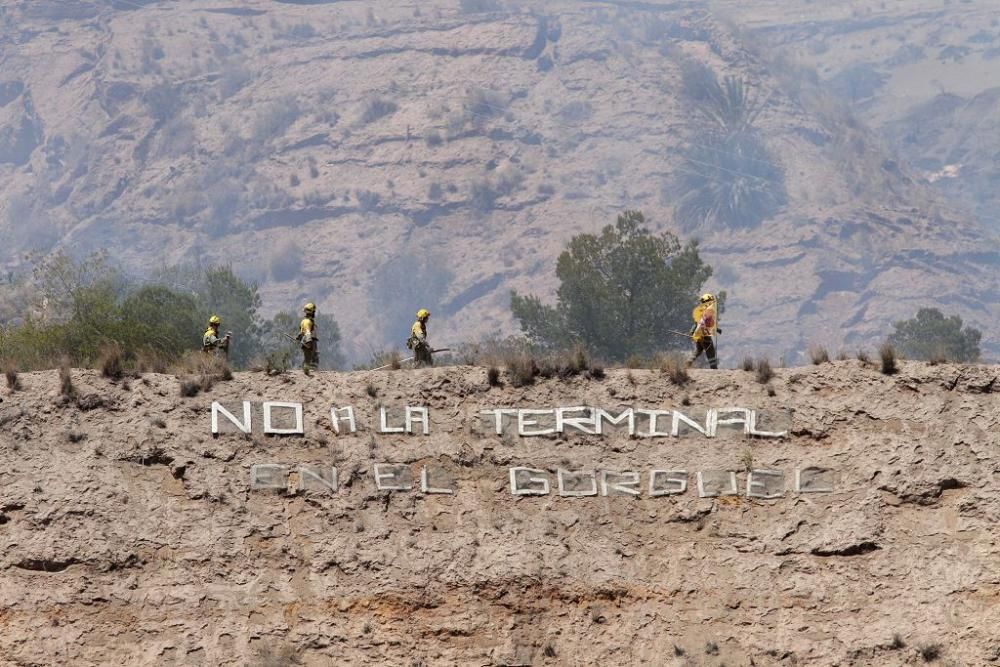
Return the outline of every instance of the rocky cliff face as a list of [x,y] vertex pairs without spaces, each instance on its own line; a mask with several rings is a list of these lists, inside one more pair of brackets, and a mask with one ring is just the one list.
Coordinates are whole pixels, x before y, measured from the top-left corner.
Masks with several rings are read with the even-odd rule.
[[[541,380],[530,387],[488,386],[485,368],[458,367],[406,372],[266,376],[243,373],[194,397],[182,398],[173,376],[148,375],[114,384],[92,372],[73,371],[74,396],[63,397],[57,372],[22,375],[20,391],[3,393],[0,409],[0,649],[4,664],[313,665],[337,664],[920,665],[931,655],[950,666],[1000,662],[997,626],[998,427],[997,367],[905,364],[895,376],[849,361],[780,371],[767,387],[743,371],[694,371],[691,383],[676,388],[658,371],[612,370],[602,379]],[[514,425],[481,420],[481,409],[597,406],[617,418],[628,409],[678,411],[703,429],[716,408],[717,432],[710,438],[680,419],[678,436],[649,437],[648,414],[639,413],[632,437],[626,419],[594,436],[585,421],[566,421],[562,433],[521,437]],[[302,435],[264,435],[262,416],[265,400],[302,405]],[[745,426],[724,423],[733,407],[753,409],[756,431],[786,431],[781,437],[745,435]],[[388,427],[402,428],[404,407],[427,408],[427,436],[418,412],[411,413],[413,434],[379,432],[379,410],[385,407]],[[213,437],[213,400],[242,422],[242,402],[250,401],[250,434],[245,434],[221,411]],[[272,429],[296,429],[293,407],[273,407]],[[553,413],[522,413],[524,432],[548,429]],[[335,430],[330,409],[354,406],[355,433],[341,410]],[[510,470],[521,466],[535,472],[514,472],[514,489],[549,490],[546,495],[514,495]],[[699,472],[704,493],[727,492],[733,472],[737,494],[699,497]],[[670,433],[671,412],[656,427]]]
[[515,331],[509,312],[509,289],[551,294],[555,258],[570,236],[608,224],[622,208],[642,208],[655,228],[681,232],[673,218],[684,147],[704,140],[704,128],[682,92],[682,63],[695,62],[743,78],[769,104],[757,123],[783,172],[789,202],[775,217],[751,229],[695,228],[716,273],[709,287],[729,289],[729,358],[748,352],[784,355],[790,363],[812,343],[852,348],[882,338],[892,322],[936,303],[982,329],[988,354],[998,350],[992,324],[1000,317],[997,238],[954,211],[821,83],[697,3],[549,3],[519,7],[480,2],[377,6],[362,3],[244,2],[236,6],[190,2],[32,2],[11,3],[2,13],[3,79],[0,83],[0,224],[6,267],[17,272],[22,251],[36,246],[83,252],[104,247],[136,273],[177,261],[232,261],[242,274],[261,281],[267,309],[287,308],[311,299],[337,316],[354,357],[368,356],[371,346],[402,342],[398,317],[421,305],[432,308],[444,343]]

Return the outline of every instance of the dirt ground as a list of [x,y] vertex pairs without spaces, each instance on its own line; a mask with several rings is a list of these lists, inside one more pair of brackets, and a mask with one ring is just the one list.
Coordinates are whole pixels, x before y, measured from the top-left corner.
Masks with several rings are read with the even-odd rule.
[[[91,371],[73,371],[74,397],[63,397],[57,371],[21,375],[22,390],[0,395],[0,665],[287,665],[374,664],[429,665],[901,665],[905,664],[982,665],[1000,662],[1000,550],[997,545],[1000,410],[996,390],[999,367],[905,364],[896,376],[854,360],[780,370],[767,386],[745,371],[694,371],[692,382],[678,388],[659,370],[609,370],[605,378],[546,379],[528,387],[489,387],[484,368],[456,367],[414,371],[267,375],[245,372],[194,397],[181,398],[178,378],[152,374],[113,383]],[[478,413],[491,408],[546,408],[578,406],[680,410],[700,422],[711,408],[745,407],[758,411],[758,426],[788,431],[785,438],[750,438],[737,429],[721,428],[713,439],[691,430],[674,437],[630,437],[623,428],[601,435],[497,436]],[[640,496],[559,496],[556,471],[638,471],[642,482]],[[339,489],[298,492],[295,472],[287,490],[251,490],[251,465],[337,466]],[[262,401],[302,403],[304,436],[267,436],[261,432]],[[384,406],[394,427],[406,405],[429,408],[429,435],[377,433],[378,411]],[[541,470],[552,486],[547,496],[512,496],[508,470],[518,465]],[[784,496],[768,500],[746,498],[747,469],[782,471]],[[697,471],[735,471],[740,495],[699,499]],[[687,492],[653,497],[646,486],[651,470],[687,470]],[[795,493],[795,469],[829,468],[834,480],[832,493]],[[378,491],[373,465],[405,464],[414,490]],[[251,401],[251,434],[243,435],[224,416],[214,438],[210,419],[214,400],[240,418],[242,400]],[[358,432],[333,431],[330,409],[354,405]],[[454,494],[421,493],[420,474],[426,467],[431,487],[448,486]],[[277,409],[274,427],[289,426],[288,412]]]

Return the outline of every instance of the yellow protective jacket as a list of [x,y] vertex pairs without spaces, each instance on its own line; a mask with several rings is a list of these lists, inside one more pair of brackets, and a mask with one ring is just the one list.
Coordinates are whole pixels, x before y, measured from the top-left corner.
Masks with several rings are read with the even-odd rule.
[[419,344],[426,344],[427,334],[426,323],[418,320],[411,326],[411,334],[407,342],[407,346],[409,349],[413,349]]
[[692,311],[692,316],[695,323],[692,339],[697,343],[706,337],[715,337],[718,325],[718,320],[716,308],[716,304],[712,303],[698,304]]
[[202,350],[206,353],[215,349],[219,346],[220,339],[217,330],[210,327],[203,335],[203,346]]
[[315,320],[309,317],[306,317],[301,320],[300,325],[299,333],[297,338],[305,345],[313,341],[318,340],[316,335]]

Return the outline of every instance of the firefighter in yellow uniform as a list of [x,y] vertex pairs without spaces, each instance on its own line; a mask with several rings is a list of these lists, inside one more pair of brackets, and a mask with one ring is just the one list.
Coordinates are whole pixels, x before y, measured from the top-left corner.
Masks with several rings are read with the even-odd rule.
[[318,343],[315,320],[316,306],[312,303],[307,303],[304,307],[304,318],[301,320],[299,332],[296,338],[302,348],[304,357],[302,366],[303,370],[307,375],[313,370],[317,369],[319,364]]
[[411,334],[407,342],[407,347],[414,351],[414,367],[433,366],[432,351],[427,339],[427,322],[430,316],[430,312],[426,309],[421,308],[416,314],[416,321],[411,328]]
[[221,325],[221,319],[216,315],[212,315],[209,320],[208,324],[208,328],[203,335],[203,340],[202,351],[207,354],[213,354],[224,358],[228,358],[229,346],[231,339],[231,332],[226,332],[225,336],[219,337],[219,329]]
[[715,336],[722,332],[718,325],[717,300],[713,294],[707,293],[701,296],[698,305],[693,309],[692,314],[694,324],[689,334],[696,345],[693,357],[688,361],[688,366],[693,365],[700,355],[704,352],[711,368],[718,369],[717,351],[715,344]]

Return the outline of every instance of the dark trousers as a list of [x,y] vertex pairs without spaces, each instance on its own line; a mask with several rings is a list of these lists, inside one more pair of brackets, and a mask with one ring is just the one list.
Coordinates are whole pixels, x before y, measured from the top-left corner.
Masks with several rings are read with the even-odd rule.
[[318,347],[317,342],[314,340],[309,343],[302,345],[303,355],[303,370],[309,370],[318,368],[319,360]]
[[422,343],[418,343],[414,348],[414,367],[429,366],[433,366],[432,354],[429,345]]
[[704,352],[709,363],[710,368],[714,369],[718,369],[718,362],[716,349],[714,340],[711,336],[707,336],[696,342],[696,347],[695,352],[691,360],[692,365],[697,360],[700,355]]

